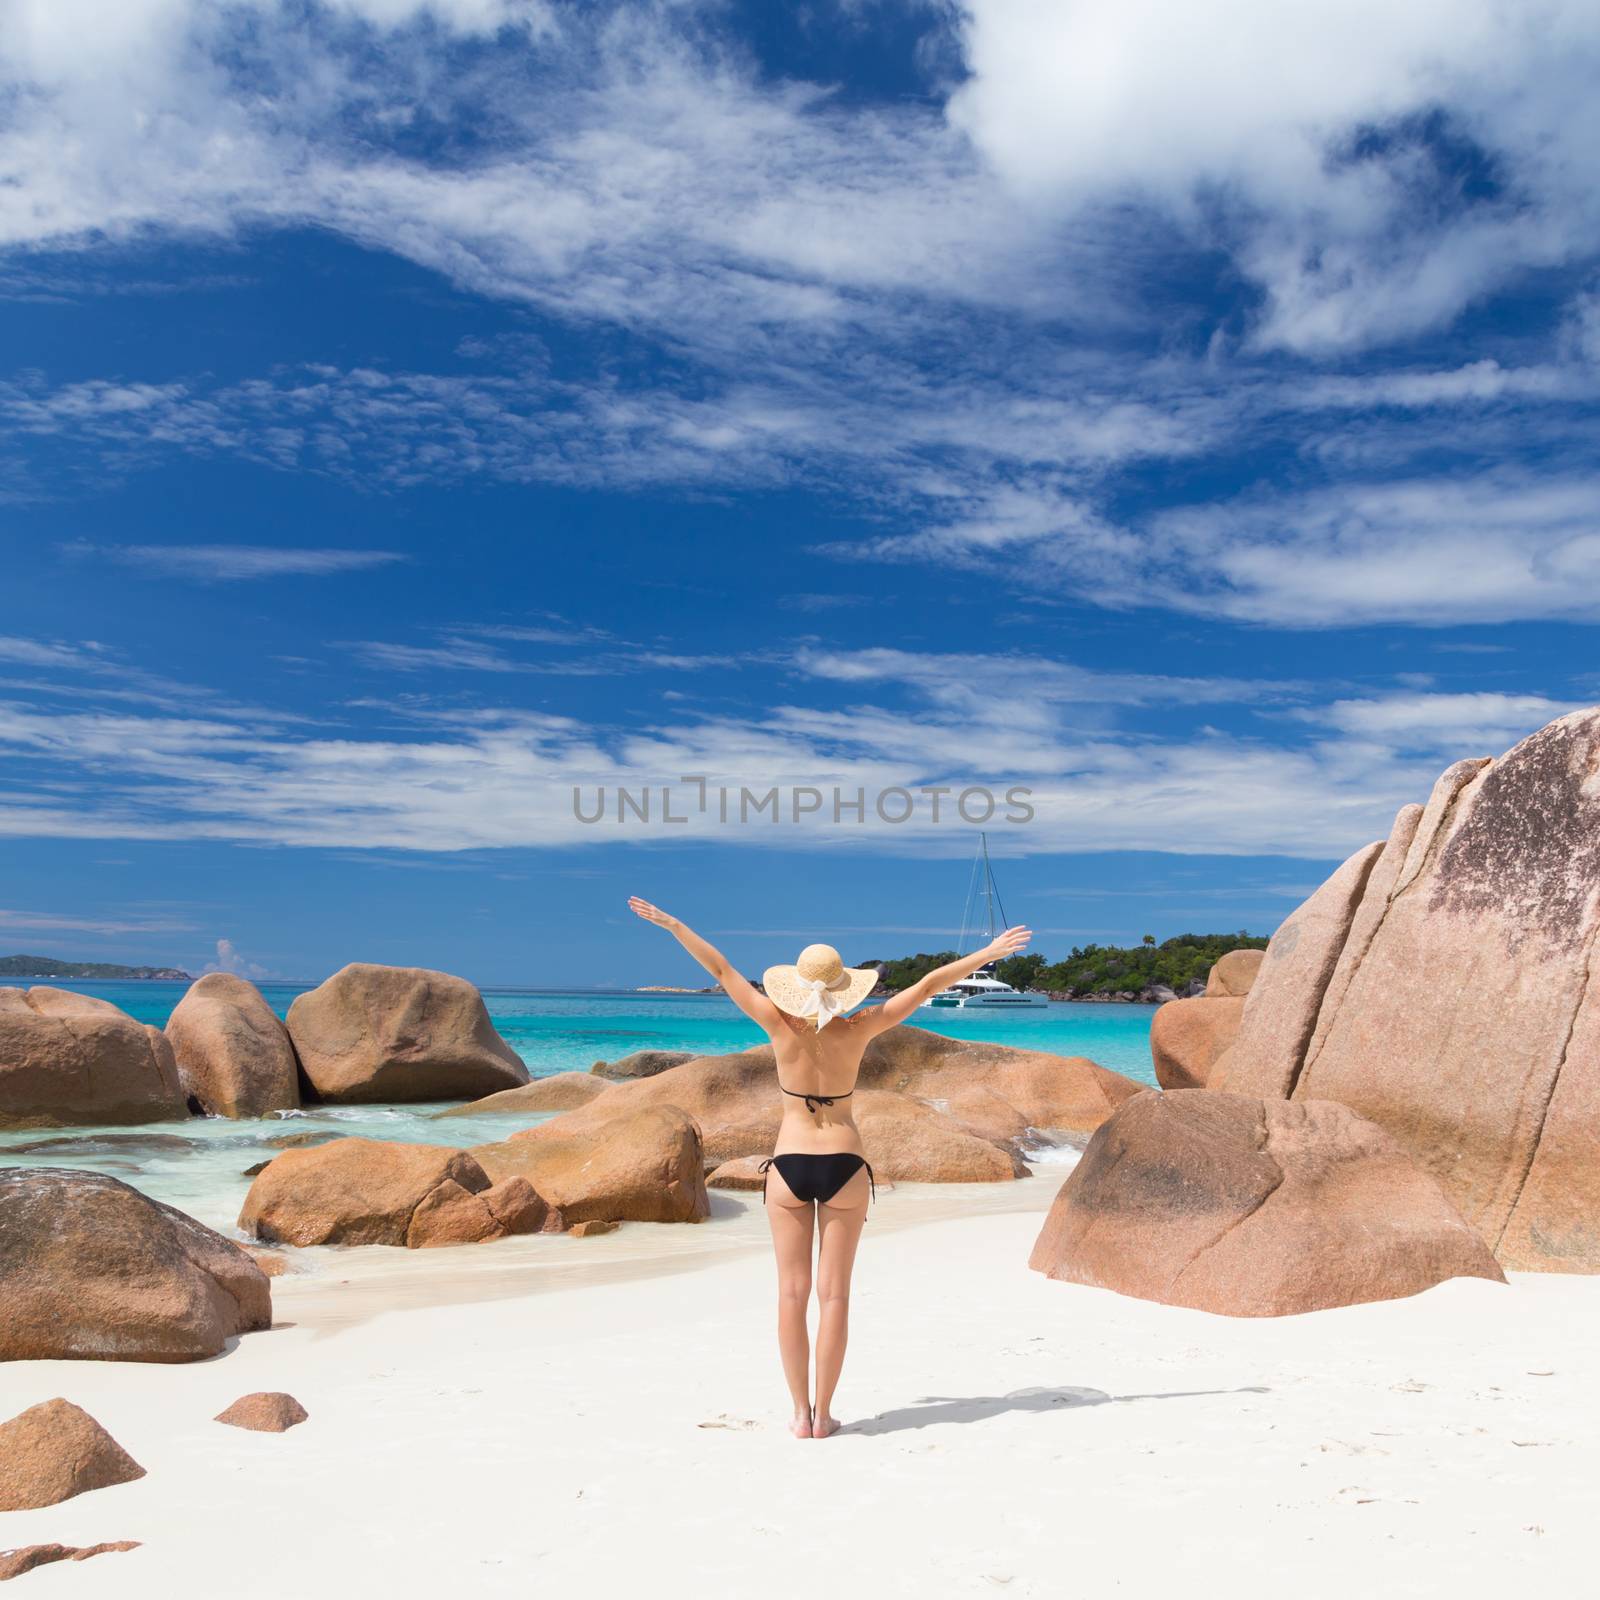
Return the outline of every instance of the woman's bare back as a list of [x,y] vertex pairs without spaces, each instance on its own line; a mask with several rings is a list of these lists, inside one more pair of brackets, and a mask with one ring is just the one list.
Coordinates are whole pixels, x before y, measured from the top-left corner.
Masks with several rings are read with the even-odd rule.
[[778,1091],[783,1098],[783,1117],[775,1149],[777,1153],[848,1153],[864,1154],[861,1136],[853,1115],[853,1094],[865,1048],[871,1034],[855,1017],[839,1019],[819,1031],[811,1021],[780,1014],[779,1026],[766,1029],[774,1050]]

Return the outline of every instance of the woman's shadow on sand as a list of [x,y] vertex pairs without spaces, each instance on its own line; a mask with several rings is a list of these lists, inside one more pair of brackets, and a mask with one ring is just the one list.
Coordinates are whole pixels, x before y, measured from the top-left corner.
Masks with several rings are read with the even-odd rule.
[[1027,1387],[996,1396],[950,1397],[928,1396],[914,1405],[881,1413],[871,1418],[841,1426],[837,1437],[852,1435],[870,1436],[937,1425],[978,1422],[1010,1412],[1044,1412],[1082,1408],[1104,1404],[1202,1397],[1225,1394],[1270,1392],[1265,1386],[1248,1386],[1232,1389],[1117,1395],[1084,1386]]

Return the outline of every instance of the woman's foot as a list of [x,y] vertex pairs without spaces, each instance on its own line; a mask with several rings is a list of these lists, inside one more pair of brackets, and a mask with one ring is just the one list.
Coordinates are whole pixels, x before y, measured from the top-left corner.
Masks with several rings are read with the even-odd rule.
[[839,1429],[840,1423],[826,1412],[813,1416],[811,1424],[810,1435],[813,1439],[820,1439],[828,1437]]
[[797,1412],[790,1424],[791,1433],[798,1439],[807,1439],[813,1437],[813,1418],[809,1408],[802,1412]]

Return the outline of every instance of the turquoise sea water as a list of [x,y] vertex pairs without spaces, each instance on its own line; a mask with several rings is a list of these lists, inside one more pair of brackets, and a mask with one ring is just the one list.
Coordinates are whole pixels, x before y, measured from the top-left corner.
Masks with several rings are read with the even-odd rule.
[[[254,1122],[200,1118],[128,1128],[0,1130],[0,1165],[51,1165],[105,1171],[219,1229],[230,1231],[250,1182],[244,1170],[277,1154],[287,1136],[339,1135],[464,1147],[496,1140],[541,1119],[521,1112],[434,1120],[442,1105],[313,1107]],[[761,1043],[761,1033],[724,997],[490,990],[483,995],[494,1024],[536,1077],[577,1070],[648,1047],[721,1054]],[[1145,1083],[1152,1083],[1148,1039],[1152,1006],[1064,1004],[1029,1014],[921,1011],[913,1023],[944,1035],[1084,1056]],[[141,1021],[163,1026],[188,985],[162,982],[60,983],[54,985],[109,1000]],[[281,1016],[306,985],[266,984],[261,991]]]
[[[494,1024],[536,1077],[590,1068],[597,1059],[612,1060],[641,1048],[682,1049],[702,1053],[725,1053],[761,1043],[761,1032],[725,998],[716,996],[489,989],[483,995]],[[1083,1055],[1140,1081],[1152,1083],[1148,1040],[1152,1007],[1122,1004],[1057,1003],[1044,1010],[1016,1013],[921,1010],[912,1025],[957,1038],[985,1040],[1068,1055]],[[177,982],[61,982],[53,985],[109,1000],[140,1020],[162,1027],[188,986]],[[261,991],[280,1016],[308,985],[264,984]]]

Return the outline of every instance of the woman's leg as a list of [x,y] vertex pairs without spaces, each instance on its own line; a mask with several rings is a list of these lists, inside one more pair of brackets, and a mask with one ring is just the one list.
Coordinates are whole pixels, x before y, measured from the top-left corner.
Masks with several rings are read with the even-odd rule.
[[797,1201],[774,1167],[768,1175],[766,1208],[773,1239],[778,1272],[778,1337],[783,1368],[795,1409],[791,1428],[797,1438],[810,1437],[812,1415],[809,1388],[809,1342],[807,1330],[807,1311],[812,1281],[813,1204]]
[[853,1262],[868,1210],[869,1182],[865,1169],[859,1170],[829,1201],[818,1205],[820,1236],[818,1250],[817,1288],[819,1304],[815,1398],[812,1437],[825,1438],[839,1427],[831,1412],[831,1402],[842,1368],[848,1337],[848,1310]]

